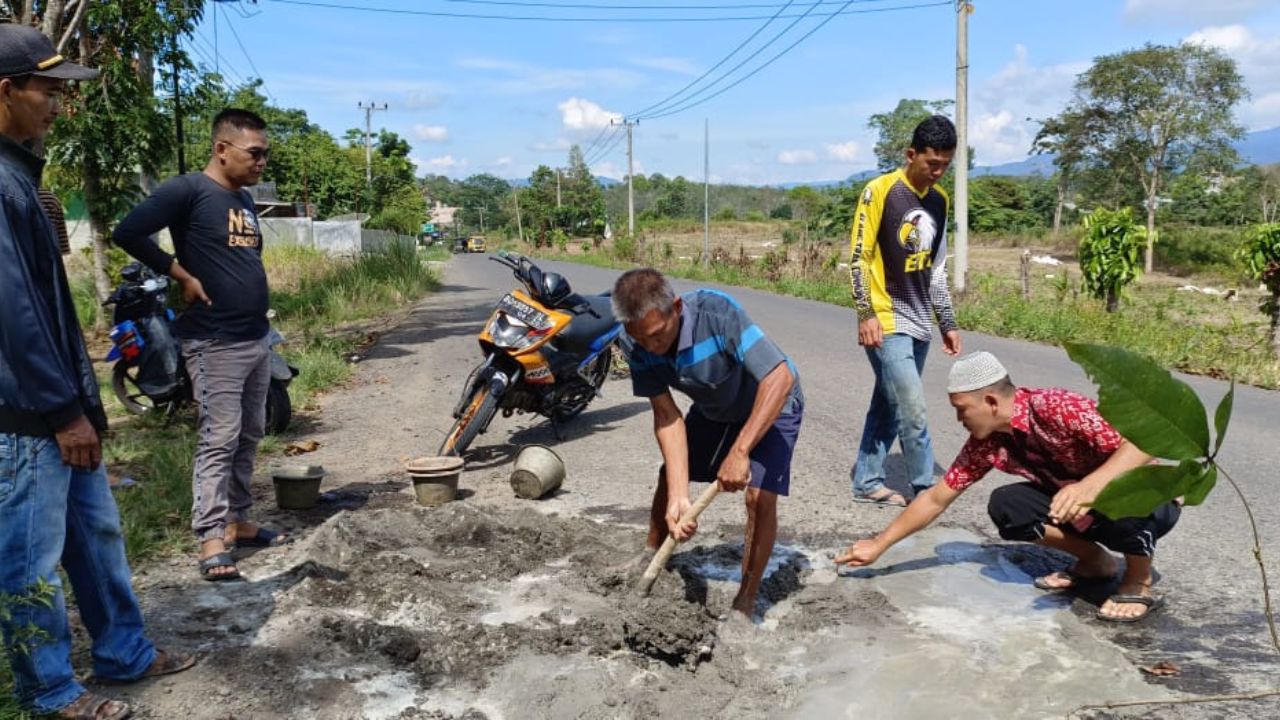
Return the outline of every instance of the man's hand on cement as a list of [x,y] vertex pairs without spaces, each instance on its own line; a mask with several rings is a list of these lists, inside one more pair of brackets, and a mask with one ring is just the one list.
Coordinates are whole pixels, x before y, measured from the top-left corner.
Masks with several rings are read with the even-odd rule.
[[1086,480],[1071,484],[1059,490],[1054,496],[1051,502],[1049,513],[1050,520],[1056,524],[1061,525],[1069,524],[1088,513],[1090,508],[1086,506],[1092,503],[1100,492],[1101,488]]
[[67,465],[77,470],[90,471],[96,469],[101,461],[101,446],[98,434],[85,415],[81,415],[78,419],[57,430],[55,434],[55,438],[61,452],[62,461]]
[[943,334],[943,351],[949,356],[958,356],[962,351],[962,342],[960,334],[957,330],[949,330]]
[[692,521],[681,524],[680,519],[692,508],[687,494],[682,497],[670,500],[667,507],[666,517],[669,533],[679,542],[684,542],[693,536],[697,529],[697,521]]
[[853,567],[860,567],[873,564],[884,551],[874,539],[863,539],[855,542],[834,559],[837,566],[847,565]]
[[750,460],[749,455],[736,449],[732,449],[718,468],[717,479],[723,491],[730,492],[736,492],[744,489],[749,486],[751,478],[750,473]]
[[881,324],[877,317],[873,316],[859,322],[858,327],[858,336],[859,346],[878,348],[882,346],[883,342],[883,329]]

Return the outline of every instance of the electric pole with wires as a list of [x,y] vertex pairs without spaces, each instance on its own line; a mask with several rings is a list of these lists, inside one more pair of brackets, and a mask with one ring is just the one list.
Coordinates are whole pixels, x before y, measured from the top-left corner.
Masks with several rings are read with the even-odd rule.
[[372,102],[367,104],[360,101],[357,106],[365,112],[365,127],[364,140],[366,159],[366,184],[371,190],[372,184],[371,157],[371,116],[374,111],[388,111],[388,106],[385,102],[379,107],[376,103]]
[[968,168],[969,159],[967,141],[968,137],[967,117],[968,43],[968,17],[973,11],[973,4],[965,0],[957,0],[956,111],[957,145],[955,157],[955,202],[954,213],[956,224],[954,235],[955,245],[954,285],[957,293],[965,292],[967,285],[968,259]]
[[[638,124],[639,120],[630,121],[624,118],[621,122],[626,131],[627,147],[627,193],[628,215],[628,237],[634,237],[635,231],[634,196],[633,189],[634,159],[633,144],[633,128]],[[610,124],[612,125],[616,122],[611,120]]]

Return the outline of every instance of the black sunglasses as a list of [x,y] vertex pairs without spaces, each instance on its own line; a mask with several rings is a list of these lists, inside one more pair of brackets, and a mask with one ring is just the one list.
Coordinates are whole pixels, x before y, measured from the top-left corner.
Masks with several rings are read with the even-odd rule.
[[248,153],[255,162],[269,159],[271,152],[271,148],[251,147],[244,147],[228,141],[220,141],[225,144],[242,150]]

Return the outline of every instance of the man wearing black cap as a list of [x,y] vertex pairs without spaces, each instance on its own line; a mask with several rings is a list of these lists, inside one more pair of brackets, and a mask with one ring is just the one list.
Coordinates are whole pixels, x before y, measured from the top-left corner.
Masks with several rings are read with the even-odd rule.
[[79,327],[53,227],[43,211],[37,193],[44,162],[29,149],[47,134],[59,111],[65,81],[94,78],[97,72],[64,60],[45,36],[28,26],[0,25],[0,502],[0,604],[0,626],[19,704],[36,713],[54,713],[61,717],[118,720],[131,714],[128,705],[96,696],[77,682],[70,661],[71,635],[58,568],[60,563],[73,587],[81,619],[91,635],[94,674],[102,680],[129,681],[180,671],[195,664],[192,656],[157,649],[144,635],[142,615],[132,589],[119,517],[101,462],[100,434],[107,426],[93,369]]

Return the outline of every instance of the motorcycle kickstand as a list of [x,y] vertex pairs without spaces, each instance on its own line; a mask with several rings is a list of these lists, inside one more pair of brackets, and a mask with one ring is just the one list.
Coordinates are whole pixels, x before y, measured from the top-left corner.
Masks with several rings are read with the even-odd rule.
[[560,423],[556,419],[553,414],[550,418],[550,423],[557,442],[562,442],[566,439],[562,432]]

